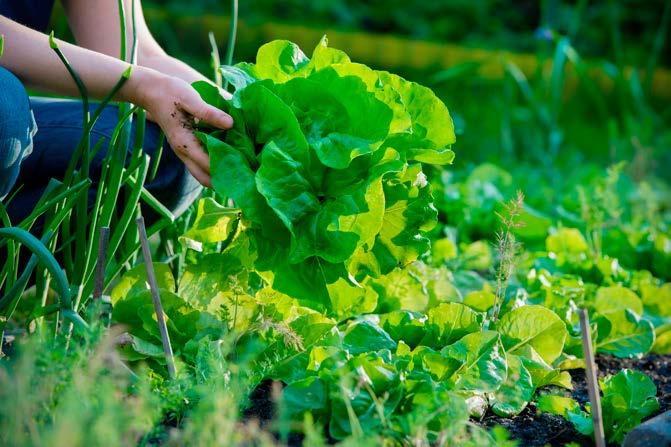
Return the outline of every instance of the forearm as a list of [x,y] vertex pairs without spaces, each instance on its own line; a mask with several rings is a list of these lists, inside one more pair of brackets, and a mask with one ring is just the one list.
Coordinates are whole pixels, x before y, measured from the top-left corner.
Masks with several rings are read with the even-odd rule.
[[165,74],[179,78],[189,83],[192,83],[196,81],[203,81],[212,82],[203,75],[188,65],[183,62],[164,53],[162,54],[149,55],[143,56],[141,53],[138,58],[138,63],[143,66],[150,68]]
[[[67,96],[79,96],[79,91],[64,65],[55,52],[49,45],[48,36],[28,28],[4,17],[0,16],[0,34],[4,35],[5,43],[4,53],[0,60],[0,65],[10,70],[27,85],[39,90]],[[63,42],[58,40],[59,47],[84,83],[91,98],[102,98],[113,88],[129,65],[121,60]],[[160,76],[158,72],[145,67],[134,67],[131,78],[121,90],[115,99],[142,104],[142,90],[139,86],[143,79],[154,76]]]

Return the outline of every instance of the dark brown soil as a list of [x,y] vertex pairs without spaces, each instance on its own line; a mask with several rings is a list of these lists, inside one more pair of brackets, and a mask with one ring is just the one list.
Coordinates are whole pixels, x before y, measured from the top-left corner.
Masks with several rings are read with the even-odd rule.
[[[518,440],[521,446],[562,446],[572,442],[582,446],[593,446],[592,440],[582,435],[575,430],[570,422],[561,417],[548,414],[538,414],[534,404],[530,404],[522,413],[513,418],[503,418],[490,413],[486,414],[481,423],[488,428],[498,424],[506,428],[514,439]],[[660,409],[655,415],[671,409],[671,355],[650,355],[642,359],[620,359],[608,356],[599,356],[596,360],[598,368],[599,377],[615,374],[623,369],[631,369],[640,371],[646,374],[656,383]],[[571,374],[573,381],[574,389],[571,393],[572,397],[582,404],[589,401],[584,370],[572,370]]]

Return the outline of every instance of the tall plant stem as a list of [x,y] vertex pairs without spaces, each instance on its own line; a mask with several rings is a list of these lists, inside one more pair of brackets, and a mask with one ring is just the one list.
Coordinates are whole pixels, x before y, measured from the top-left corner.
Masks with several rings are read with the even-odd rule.
[[[238,14],[238,0],[231,0],[231,20],[229,29],[229,33],[225,56],[225,65],[232,65],[234,50],[236,39],[237,34]],[[224,81],[223,89],[227,89],[228,85],[228,81]]]

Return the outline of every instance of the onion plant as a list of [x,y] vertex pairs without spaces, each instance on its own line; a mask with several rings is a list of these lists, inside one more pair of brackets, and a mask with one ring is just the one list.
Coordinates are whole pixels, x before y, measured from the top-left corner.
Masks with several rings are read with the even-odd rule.
[[[119,120],[108,143],[93,204],[89,204],[89,191],[93,184],[91,177],[91,160],[102,149],[103,139],[91,146],[91,132],[102,113],[132,74],[132,65],[123,74],[109,93],[93,107],[85,84],[60,49],[52,33],[49,38],[50,46],[62,61],[79,90],[83,109],[82,119],[83,132],[65,172],[62,180],[51,180],[32,212],[20,222],[11,222],[4,205],[0,204],[0,217],[4,228],[0,229],[0,249],[6,251],[7,257],[0,271],[0,334],[29,285],[33,273],[35,278],[36,295],[42,302],[33,314],[41,317],[56,313],[84,328],[86,324],[78,313],[81,306],[89,300],[93,292],[96,255],[101,227],[111,227],[111,234],[108,250],[108,263],[104,280],[105,287],[137,254],[140,245],[135,228],[128,225],[140,212],[139,205],[142,201],[155,210],[161,218],[146,231],[151,236],[172,222],[175,217],[143,186],[149,175],[154,176],[158,165],[159,150],[153,161],[143,150],[145,127],[145,111],[126,102],[118,105]],[[133,64],[136,60],[137,48],[137,35],[135,29],[135,1],[132,10],[133,44],[129,57],[126,44],[126,22],[123,1],[118,0],[121,33],[120,58]],[[58,305],[48,304],[48,292],[52,287],[53,280],[59,297]],[[34,253],[25,267],[20,265],[21,247]],[[135,138],[131,141],[131,125],[136,119]],[[54,333],[59,333],[59,318],[55,318]],[[58,253],[63,264],[59,264],[52,253]],[[38,234],[39,239],[30,233]]]

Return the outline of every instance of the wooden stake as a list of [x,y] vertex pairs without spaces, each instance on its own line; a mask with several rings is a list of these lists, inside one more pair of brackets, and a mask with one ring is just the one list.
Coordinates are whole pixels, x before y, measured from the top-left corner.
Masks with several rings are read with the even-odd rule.
[[168,372],[171,379],[174,379],[176,375],[174,357],[168,333],[156,278],[153,266],[149,244],[147,237],[143,216],[136,219],[147,275],[159,329],[166,360]]
[[588,315],[586,309],[580,309],[579,316],[582,335],[583,353],[584,353],[587,387],[590,400],[595,442],[597,447],[606,447],[600,399],[600,395],[597,378],[597,368],[595,363]]

